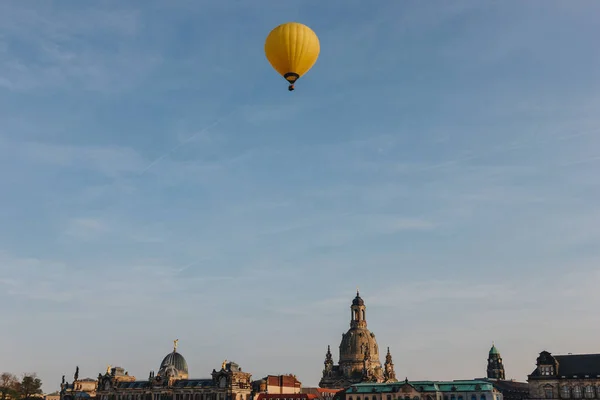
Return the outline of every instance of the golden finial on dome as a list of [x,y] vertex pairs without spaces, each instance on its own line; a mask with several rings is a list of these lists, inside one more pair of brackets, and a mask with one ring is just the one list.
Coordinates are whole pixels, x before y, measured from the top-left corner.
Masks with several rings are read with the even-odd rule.
[[106,373],[109,374],[110,374],[111,366],[112,365],[107,365]]
[[178,345],[178,343],[179,339],[177,339],[173,341],[174,346],[174,350],[172,351],[176,352]]

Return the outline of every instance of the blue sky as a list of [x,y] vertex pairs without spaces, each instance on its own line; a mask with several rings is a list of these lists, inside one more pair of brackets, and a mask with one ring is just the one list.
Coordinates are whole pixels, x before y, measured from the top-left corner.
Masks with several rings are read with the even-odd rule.
[[[205,377],[226,358],[237,362],[257,379],[267,374],[295,372],[304,385],[317,385],[328,343],[336,350],[349,321],[349,304],[358,285],[366,302],[368,321],[382,348],[391,347],[399,379],[454,379],[484,376],[487,352],[494,339],[504,358],[509,378],[526,379],[539,352],[597,352],[600,261],[599,159],[600,55],[598,48],[600,3],[552,1],[361,2],[352,0],[319,2],[192,1],[86,2],[0,2],[0,298],[1,302],[0,370],[39,373],[50,392],[79,365],[83,376],[95,376],[109,364],[122,366],[143,380],[156,368],[177,337],[193,377]],[[263,54],[264,39],[272,27],[292,19],[310,25],[320,36],[322,51],[318,62],[290,94],[285,81],[272,70]]]

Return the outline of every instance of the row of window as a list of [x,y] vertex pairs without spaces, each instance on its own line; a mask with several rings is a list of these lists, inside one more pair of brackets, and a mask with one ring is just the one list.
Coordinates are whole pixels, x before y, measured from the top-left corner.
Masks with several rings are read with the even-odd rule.
[[116,396],[102,395],[101,400],[247,400],[249,398],[240,393],[238,397],[225,396],[223,393],[216,394],[218,393],[178,393],[174,394],[162,393],[156,393],[152,394],[148,393],[144,394],[136,393],[138,394],[117,394]]
[[[400,397],[402,396],[392,398],[392,395],[386,395],[386,400],[416,400],[420,400],[419,396],[416,396],[412,399],[408,396]],[[464,400],[463,396],[461,395],[456,396],[453,394],[449,396],[447,395],[443,395],[443,400]],[[357,395],[356,400],[378,400],[378,396],[374,396],[373,395],[371,399],[368,395],[363,398]],[[434,399],[431,395],[427,395],[424,400],[441,400],[441,396]],[[481,393],[479,400],[487,400],[486,395]],[[470,400],[478,400],[477,396],[474,394],[470,396]],[[348,396],[348,400],[354,400],[352,396]]]
[[[600,398],[600,386],[595,387],[591,385],[588,385],[584,387],[576,385],[572,387],[568,386],[561,386],[560,391],[560,397],[564,399],[568,399],[572,398],[577,399],[585,398],[589,399],[596,398],[596,397]],[[544,387],[545,398],[550,399],[554,398],[554,388],[548,385]]]
[[594,386],[588,385],[583,388],[577,385],[572,387],[566,386],[561,386],[561,398],[581,398],[583,394],[587,398],[594,398],[597,393],[600,398],[600,387],[595,388]]

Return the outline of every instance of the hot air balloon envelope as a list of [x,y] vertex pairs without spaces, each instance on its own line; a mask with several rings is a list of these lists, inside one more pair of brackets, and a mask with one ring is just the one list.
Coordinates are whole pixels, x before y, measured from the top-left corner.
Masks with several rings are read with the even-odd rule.
[[311,69],[317,60],[320,52],[320,43],[318,38],[314,31],[307,26],[296,22],[289,22],[278,26],[271,31],[267,37],[265,43],[265,54],[272,67],[290,83],[289,90],[294,90],[294,83]]

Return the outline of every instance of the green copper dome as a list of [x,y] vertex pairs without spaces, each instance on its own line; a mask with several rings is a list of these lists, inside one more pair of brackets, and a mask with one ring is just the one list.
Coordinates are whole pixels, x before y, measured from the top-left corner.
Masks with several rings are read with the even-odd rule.
[[489,355],[500,355],[499,351],[498,350],[495,346],[494,344],[493,344],[489,352]]

